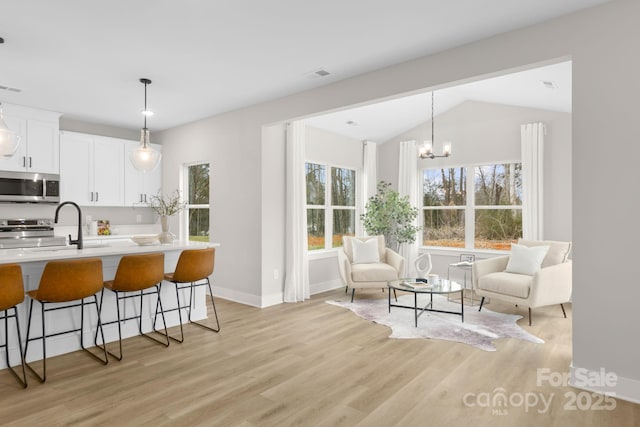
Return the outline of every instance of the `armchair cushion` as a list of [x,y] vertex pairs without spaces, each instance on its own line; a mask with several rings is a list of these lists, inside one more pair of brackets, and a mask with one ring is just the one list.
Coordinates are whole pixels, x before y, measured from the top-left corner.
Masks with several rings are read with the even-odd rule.
[[370,263],[366,264],[352,264],[351,269],[351,277],[354,282],[380,282],[398,279],[398,272],[391,265],[384,263]]
[[378,241],[375,239],[371,239],[366,241],[362,241],[358,239],[352,239],[353,263],[356,264],[379,263],[380,259],[380,255],[378,249]]
[[533,282],[533,276],[521,274],[515,274],[504,272],[497,272],[483,276],[478,279],[478,288],[484,290],[501,294],[525,299],[529,297],[531,286]]
[[531,276],[540,269],[543,261],[549,249],[549,246],[537,246],[529,247],[517,244],[511,244],[511,253],[505,271],[511,273],[527,275]]
[[381,262],[386,262],[385,253],[385,240],[383,235],[378,236],[367,236],[359,237],[347,236],[343,236],[343,250],[350,262],[354,263],[353,252],[353,240],[358,240],[364,242],[368,241],[373,239],[378,241],[379,260]]
[[549,246],[549,249],[542,263],[542,268],[563,263],[567,261],[572,247],[572,242],[546,241],[534,241],[519,239],[518,244],[529,247],[542,246]]

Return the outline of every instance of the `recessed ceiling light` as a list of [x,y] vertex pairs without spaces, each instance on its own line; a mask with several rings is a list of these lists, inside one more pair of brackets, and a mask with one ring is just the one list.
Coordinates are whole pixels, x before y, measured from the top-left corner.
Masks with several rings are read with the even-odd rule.
[[4,43],[4,40],[1,36],[0,39],[0,44]]
[[550,89],[557,89],[557,85],[552,81],[546,81],[542,80],[541,83],[545,88]]
[[350,120],[346,122],[347,125],[352,126],[357,126],[358,124],[357,122]]

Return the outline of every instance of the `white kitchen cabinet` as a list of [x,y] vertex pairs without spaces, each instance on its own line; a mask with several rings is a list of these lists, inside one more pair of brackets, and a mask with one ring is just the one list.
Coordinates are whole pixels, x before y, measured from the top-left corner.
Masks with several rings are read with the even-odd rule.
[[65,131],[61,131],[60,136],[60,181],[61,201],[72,200],[82,206],[124,206],[124,144],[120,139]]
[[[136,170],[129,159],[130,153],[138,147],[140,143],[136,141],[126,141],[124,153],[125,173],[125,206],[145,206],[150,201],[150,197],[157,194],[161,189],[161,176],[162,170],[160,162],[154,170],[147,172],[143,172]],[[156,144],[151,144],[154,149],[161,151],[161,146]]]
[[0,159],[0,170],[23,172],[31,172],[59,174],[59,118],[61,114],[12,105],[3,104],[6,123],[10,130],[17,132],[22,137],[16,153],[8,159]]

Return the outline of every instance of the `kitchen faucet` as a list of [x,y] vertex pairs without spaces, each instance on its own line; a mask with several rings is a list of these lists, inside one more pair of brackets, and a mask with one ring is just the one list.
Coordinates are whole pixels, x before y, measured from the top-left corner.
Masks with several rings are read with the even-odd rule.
[[73,206],[77,209],[78,213],[78,223],[77,240],[72,240],[69,233],[69,243],[77,245],[77,249],[83,249],[82,225],[81,224],[82,215],[80,207],[74,202],[70,201],[65,201],[57,206],[55,213],[54,223],[58,224],[58,218],[60,209],[64,206],[68,204]]

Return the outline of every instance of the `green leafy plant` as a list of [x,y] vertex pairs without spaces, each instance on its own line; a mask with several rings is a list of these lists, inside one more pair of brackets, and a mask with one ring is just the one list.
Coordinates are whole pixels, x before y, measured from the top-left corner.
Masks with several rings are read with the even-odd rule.
[[186,205],[186,202],[181,202],[178,190],[175,190],[174,192],[165,197],[159,192],[155,195],[151,196],[147,206],[151,207],[159,216],[171,216],[176,214],[185,209]]
[[377,194],[371,197],[368,201],[365,208],[365,213],[360,216],[365,229],[369,235],[384,235],[387,246],[394,250],[398,250],[399,245],[403,243],[413,243],[416,238],[416,234],[421,228],[413,224],[418,214],[418,209],[412,206],[407,196],[400,196],[400,194],[391,188],[391,184],[384,181],[380,181],[377,186]]

